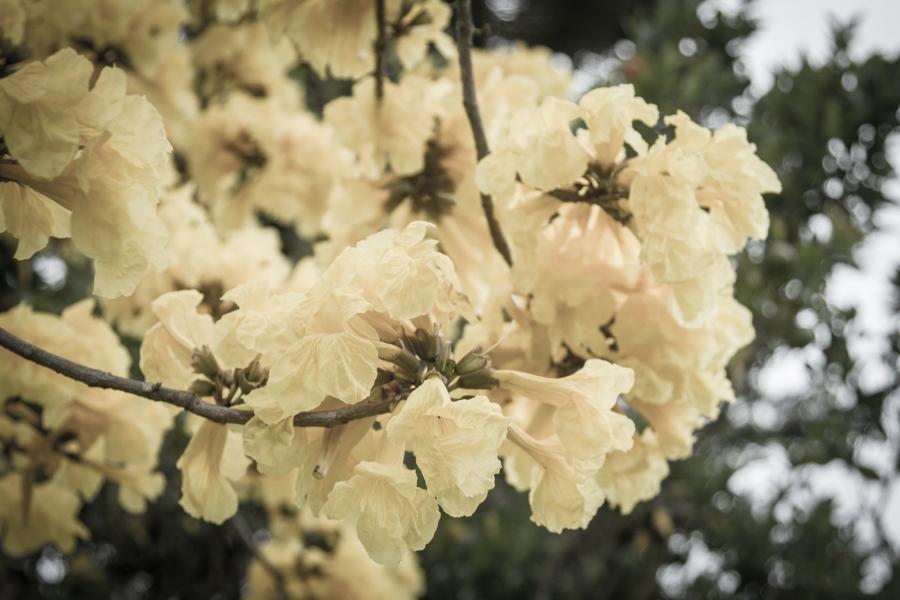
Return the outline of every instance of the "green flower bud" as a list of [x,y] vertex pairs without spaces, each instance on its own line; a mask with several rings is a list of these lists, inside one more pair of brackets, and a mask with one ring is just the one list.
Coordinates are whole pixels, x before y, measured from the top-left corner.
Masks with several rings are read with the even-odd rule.
[[490,365],[490,359],[486,355],[480,354],[480,348],[476,348],[469,352],[464,357],[460,359],[456,366],[456,373],[462,376],[475,373],[489,367]]
[[216,387],[214,383],[206,379],[197,379],[192,382],[189,387],[189,391],[201,397],[206,397],[213,396],[216,391]]
[[414,374],[417,372],[420,367],[420,362],[419,358],[407,350],[399,350],[393,357],[388,359],[391,362],[407,373]]
[[420,356],[425,359],[430,361],[434,360],[437,354],[438,344],[437,337],[421,328],[416,330],[415,335],[417,348],[421,348]]
[[196,348],[192,351],[191,360],[191,365],[195,373],[202,375],[213,381],[218,375],[220,371],[219,365],[214,355],[209,347],[205,345],[200,348]]
[[262,367],[257,357],[247,367],[235,370],[235,381],[239,386],[242,392],[246,394],[255,389],[261,387],[266,383],[268,376],[268,370]]
[[490,369],[484,369],[462,376],[459,381],[459,386],[466,389],[492,389],[498,386],[497,380],[493,378]]

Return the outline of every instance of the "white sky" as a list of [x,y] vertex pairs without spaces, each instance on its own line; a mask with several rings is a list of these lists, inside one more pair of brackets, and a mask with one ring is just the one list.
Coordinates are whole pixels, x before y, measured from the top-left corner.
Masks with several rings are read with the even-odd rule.
[[[896,33],[900,24],[900,0],[756,0],[750,13],[760,20],[761,28],[744,49],[746,62],[754,84],[754,91],[765,91],[772,83],[771,71],[783,66],[798,66],[801,53],[806,54],[814,62],[820,62],[828,54],[830,24],[836,18],[842,22],[858,15],[861,19],[856,39],[850,50],[852,59],[864,58],[876,51],[890,55],[900,53],[900,36]],[[741,0],[712,0],[725,13],[741,5]]]

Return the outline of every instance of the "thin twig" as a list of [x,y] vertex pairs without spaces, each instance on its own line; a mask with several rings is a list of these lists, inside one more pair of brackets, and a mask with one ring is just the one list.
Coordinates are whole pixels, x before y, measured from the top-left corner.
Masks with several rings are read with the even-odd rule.
[[386,24],[386,15],[385,0],[375,0],[377,32],[377,36],[374,45],[375,61],[375,91],[376,99],[380,102],[384,95],[384,81],[386,74],[387,27]]
[[265,555],[260,549],[253,537],[252,533],[248,524],[241,514],[236,514],[232,519],[232,524],[240,539],[265,571],[273,578],[279,598],[282,600],[289,600],[289,596],[286,585],[285,579],[283,574]]
[[[122,377],[77,363],[37,347],[0,328],[0,346],[25,359],[92,387],[118,390],[148,399],[173,405],[214,422],[225,424],[245,424],[253,416],[252,412],[208,403],[192,392],[164,387],[161,383],[154,383]],[[296,427],[318,427],[329,428],[355,420],[390,412],[396,399],[391,396],[376,395],[357,404],[337,409],[305,412],[295,415],[293,422]]]
[[[490,153],[479,110],[476,93],[471,55],[473,28],[471,9],[471,0],[457,0],[457,41],[461,81],[463,97],[463,103],[471,128],[479,161]],[[481,193],[481,202],[492,240],[495,247],[509,266],[513,265],[509,247],[503,235],[495,215],[492,199],[489,195]]]

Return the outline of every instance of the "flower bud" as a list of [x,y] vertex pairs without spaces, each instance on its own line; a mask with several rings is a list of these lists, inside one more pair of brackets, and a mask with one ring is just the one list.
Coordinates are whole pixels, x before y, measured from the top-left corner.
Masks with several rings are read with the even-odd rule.
[[214,355],[209,347],[205,345],[200,348],[196,348],[192,351],[191,360],[191,365],[195,373],[203,375],[212,380],[216,378],[220,371],[219,365]]
[[197,379],[192,382],[189,387],[189,391],[201,397],[206,397],[214,395],[217,386],[207,379]]
[[488,369],[484,369],[462,376],[459,381],[459,386],[466,389],[492,389],[498,386],[497,380],[493,378],[491,371]]
[[435,358],[435,364],[437,369],[444,373],[447,373],[447,367],[449,360],[450,362],[451,346],[450,341],[442,337],[437,339],[437,350]]
[[438,345],[437,338],[432,334],[420,328],[415,331],[415,338],[417,349],[421,349],[420,356],[425,359],[431,361],[436,357]]
[[486,356],[480,353],[480,348],[476,348],[469,352],[464,357],[460,359],[456,366],[456,373],[462,376],[474,373],[490,366],[490,359]]
[[268,370],[261,366],[257,357],[247,367],[235,370],[235,380],[244,395],[255,389],[261,387],[266,383],[268,376]]
[[407,350],[400,350],[399,352],[395,353],[393,357],[387,359],[404,371],[413,374],[417,372],[420,366],[420,362],[419,358]]

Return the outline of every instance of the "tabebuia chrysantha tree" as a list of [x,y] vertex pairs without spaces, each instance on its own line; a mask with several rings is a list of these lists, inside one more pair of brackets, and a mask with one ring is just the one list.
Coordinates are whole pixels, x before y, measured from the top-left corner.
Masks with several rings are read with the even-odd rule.
[[[157,458],[166,431],[183,427],[191,437],[179,460],[182,508],[191,517],[219,525],[231,520],[257,558],[248,573],[250,595],[300,597],[305,594],[417,596],[424,586],[413,553],[428,545],[442,516],[470,517],[489,494],[498,475],[529,497],[532,521],[552,532],[586,527],[604,503],[626,513],[657,494],[671,462],[691,455],[695,432],[734,397],[724,366],[754,335],[749,311],[734,299],[732,257],[768,232],[763,193],[780,191],[779,181],[738,126],[706,130],[681,112],[665,115],[626,85],[601,87],[569,100],[570,79],[541,48],[472,49],[472,11],[467,0],[277,0],[205,2],[89,1],[59,5],[3,0],[0,94],[0,227],[17,240],[16,259],[26,261],[52,242],[70,261],[93,268],[93,295],[53,315],[23,303],[0,315],[0,457],[0,547],[8,556],[28,556],[49,544],[66,553],[91,536],[78,514],[110,482],[124,510],[140,514],[164,492]],[[315,111],[308,87],[297,84],[297,64],[314,76],[351,82]],[[242,502],[262,505],[271,539],[258,545],[237,513]],[[283,244],[285,236],[305,240],[313,250],[299,260]],[[124,343],[125,338],[141,340],[136,365]]]

